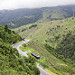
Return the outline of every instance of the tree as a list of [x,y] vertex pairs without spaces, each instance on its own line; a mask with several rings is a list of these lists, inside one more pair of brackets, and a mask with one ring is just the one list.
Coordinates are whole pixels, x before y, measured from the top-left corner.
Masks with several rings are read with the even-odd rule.
[[8,30],[8,25],[6,23],[4,28],[7,33]]
[[11,34],[11,30],[9,29],[8,28],[8,33]]

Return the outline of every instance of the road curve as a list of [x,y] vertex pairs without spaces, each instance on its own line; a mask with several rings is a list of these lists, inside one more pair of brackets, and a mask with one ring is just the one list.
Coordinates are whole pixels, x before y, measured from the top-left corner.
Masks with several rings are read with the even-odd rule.
[[25,40],[25,41],[20,42],[12,45],[13,48],[16,48],[21,56],[25,56],[28,57],[27,52],[25,52],[21,51],[19,47],[22,46],[23,43],[25,43],[29,42],[29,40]]
[[[28,56],[26,52],[23,52],[19,49],[20,45],[21,47],[23,43],[25,43],[29,42],[29,40],[25,40],[25,41],[20,42],[12,45],[13,48],[16,48],[21,56],[24,56],[28,57]],[[37,64],[37,68],[38,67],[40,71],[40,75],[54,75],[48,72],[42,67]]]

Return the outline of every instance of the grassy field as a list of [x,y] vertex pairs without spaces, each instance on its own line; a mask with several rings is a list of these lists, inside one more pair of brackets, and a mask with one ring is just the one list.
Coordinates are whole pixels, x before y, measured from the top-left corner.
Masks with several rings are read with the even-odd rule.
[[29,48],[33,49],[38,53],[40,54],[42,60],[38,60],[39,63],[50,70],[58,75],[74,75],[75,74],[74,69],[75,71],[75,67],[71,64],[66,63],[63,61],[57,58],[47,51],[44,45],[40,44],[39,42],[31,41],[30,41],[27,46]]
[[[75,30],[75,18],[69,17],[71,18],[67,18],[62,20],[59,20],[52,21],[44,20],[46,21],[40,20],[38,22],[24,26],[19,27],[19,28],[13,30],[20,34],[23,38],[26,38],[34,40],[34,41],[29,42],[29,43],[26,48],[23,49],[22,47],[22,49],[23,51],[28,50],[30,49],[31,51],[36,52],[43,58],[41,61],[37,61],[40,62],[42,64],[47,63],[49,69],[53,72],[59,75],[75,75],[75,67],[72,63],[71,64],[69,59],[68,62],[69,63],[67,63],[62,60],[57,58],[47,51],[47,50],[43,44],[47,43],[48,44],[54,48],[56,48],[59,43],[65,38],[63,37],[67,35],[66,34],[73,31],[74,32]],[[75,34],[75,33],[73,33],[71,34]],[[44,62],[44,63],[41,62],[45,61]],[[44,66],[46,66],[45,64]]]
[[27,51],[30,51],[28,53],[30,56],[32,51],[33,52],[39,55],[40,57],[39,61],[37,58],[36,61],[40,63],[40,65],[44,67],[45,68],[49,69],[49,67],[46,62],[45,58],[42,58],[44,57],[40,55],[35,49],[29,47],[25,47],[23,46],[19,48],[24,52]]
[[75,67],[71,64],[66,63],[63,61],[57,58],[47,51],[44,45],[39,43],[40,42],[31,41],[25,46],[27,47],[23,47],[23,46],[19,48],[23,51],[27,51],[30,50],[30,54],[32,52],[39,54],[37,55],[40,55],[41,59],[39,60],[35,60],[41,64],[39,65],[41,65],[45,68],[46,68],[51,71],[57,74],[58,75],[74,75],[75,74],[74,69],[75,71]]
[[[20,34],[23,38],[27,38],[32,39],[38,41],[39,41],[39,42],[44,44],[45,43],[49,43],[51,46],[56,47],[57,45],[67,33],[74,30],[75,28],[75,18],[66,18],[68,19],[59,20],[51,21],[47,21],[41,22],[39,21],[35,23],[24,26],[19,27],[19,28],[13,30]],[[29,28],[34,25],[38,25],[35,27]]]

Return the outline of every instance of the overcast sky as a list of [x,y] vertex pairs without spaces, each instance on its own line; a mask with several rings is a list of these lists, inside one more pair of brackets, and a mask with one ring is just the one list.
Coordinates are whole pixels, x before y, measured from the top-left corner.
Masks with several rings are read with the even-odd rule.
[[44,7],[55,6],[62,5],[75,4],[75,0],[0,0],[0,10],[5,9],[11,9],[24,8],[35,8]]

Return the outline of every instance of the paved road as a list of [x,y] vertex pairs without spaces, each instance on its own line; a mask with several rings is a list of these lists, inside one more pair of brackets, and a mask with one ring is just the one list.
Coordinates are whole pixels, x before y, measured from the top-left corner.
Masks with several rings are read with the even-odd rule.
[[20,42],[12,45],[13,48],[17,48],[18,46],[24,44],[22,43],[26,43],[30,41],[29,40],[25,40],[25,41]]
[[54,75],[48,72],[42,67],[37,64],[37,68],[38,67],[40,71],[40,75]]
[[[21,47],[23,43],[25,43],[29,42],[29,40],[25,40],[25,41],[20,42],[12,45],[13,48],[16,48],[21,56],[25,56],[28,57],[27,52],[23,52],[19,49],[20,45]],[[38,67],[40,71],[40,75],[52,75],[52,74],[48,72],[43,68],[37,64],[37,68]]]
[[19,49],[20,45],[21,47],[23,43],[25,43],[29,42],[29,40],[25,40],[25,41],[20,42],[12,45],[13,48],[16,48],[21,56],[25,56],[28,57],[27,52],[24,52]]

